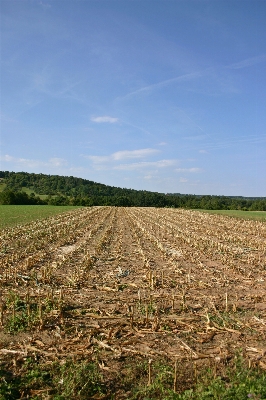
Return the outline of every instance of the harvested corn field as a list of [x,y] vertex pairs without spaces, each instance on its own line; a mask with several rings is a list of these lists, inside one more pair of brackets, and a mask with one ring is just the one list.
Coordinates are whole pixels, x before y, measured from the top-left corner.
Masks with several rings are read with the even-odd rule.
[[[22,385],[22,380],[26,364],[43,372],[47,366],[57,365],[63,375],[57,384],[62,386],[67,374],[62,372],[62,368],[71,362],[75,365],[93,365],[98,378],[97,390],[87,381],[63,398],[95,398],[99,399],[162,398],[154,384],[160,373],[164,376],[161,380],[172,397],[194,387],[204,372],[209,369],[215,378],[219,376],[226,381],[227,368],[235,363],[236,355],[241,356],[246,367],[266,370],[266,224],[258,221],[250,221],[180,209],[95,207],[76,210],[43,220],[3,230],[1,234],[0,272],[1,298],[0,311],[1,339],[0,356],[3,382],[8,385],[9,379],[19,379],[14,397],[5,398],[53,398],[56,390],[48,379]],[[154,387],[154,397],[142,393]],[[135,389],[137,384],[142,385],[142,392]]]

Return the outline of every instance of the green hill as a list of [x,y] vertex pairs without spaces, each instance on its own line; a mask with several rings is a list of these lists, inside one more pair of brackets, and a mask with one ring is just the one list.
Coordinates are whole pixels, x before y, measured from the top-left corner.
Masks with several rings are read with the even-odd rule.
[[86,206],[99,205],[122,206],[172,207],[179,207],[199,209],[218,210],[239,210],[266,211],[266,198],[253,198],[217,196],[206,196],[182,194],[167,194],[155,192],[122,188],[105,185],[88,180],[71,176],[48,175],[23,172],[18,172],[0,171],[0,204],[40,204],[63,205],[81,205]]

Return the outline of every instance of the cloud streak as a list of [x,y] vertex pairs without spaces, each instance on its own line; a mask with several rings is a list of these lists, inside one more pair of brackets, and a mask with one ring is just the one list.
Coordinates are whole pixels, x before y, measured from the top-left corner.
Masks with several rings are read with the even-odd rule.
[[124,160],[140,158],[144,158],[155,154],[159,152],[159,150],[150,148],[145,148],[147,149],[129,150],[124,150],[113,153],[111,155],[107,156],[86,156],[84,157],[89,159],[94,163],[99,164],[103,163],[119,161]]
[[187,183],[188,181],[188,179],[181,177],[179,180],[180,183]]
[[112,123],[110,124],[118,122],[118,118],[107,116],[100,116],[96,117],[91,117],[91,121],[97,123]]
[[[160,82],[145,86],[129,93],[120,99],[126,99],[139,94],[152,91],[152,90],[159,89],[168,85],[176,83],[189,81],[197,79],[202,77],[209,73],[213,72],[215,70],[211,67],[205,69],[181,75],[177,77],[164,80]],[[251,66],[266,61],[266,55],[262,53],[262,55],[251,57],[236,63],[234,63],[224,68],[231,69],[241,69],[246,68]]]
[[34,159],[18,158],[14,157],[7,154],[8,155],[5,155],[0,157],[0,161],[4,163],[12,163],[12,164],[22,168],[51,167],[63,167],[67,165],[67,161],[65,159],[59,158],[51,158],[47,161],[36,160]]
[[[98,170],[111,169],[111,170],[128,171],[138,170],[150,168],[155,169],[167,168],[177,166],[179,161],[175,159],[164,159],[153,161],[146,161],[145,159],[149,157],[159,153],[160,151],[156,149],[152,148],[144,148],[146,149],[130,150],[124,150],[113,153],[108,156],[83,156],[91,161],[93,165],[94,169]],[[140,159],[140,161],[136,162],[128,162],[126,161]]]
[[206,150],[210,150],[221,149],[234,147],[235,145],[242,144],[247,144],[254,145],[266,142],[266,134],[262,134],[258,135],[242,136],[221,141],[217,140],[209,143],[205,143],[204,148],[205,146],[205,150],[200,150],[201,153],[205,152],[205,153],[209,152]]
[[180,173],[197,173],[202,172],[202,169],[200,168],[194,167],[192,168],[177,168],[176,167],[175,172]]
[[198,71],[194,72],[181,75],[177,77],[165,80],[164,80],[160,82],[145,86],[129,93],[125,95],[122,99],[130,98],[131,97],[135,95],[147,92],[167,86],[171,84],[181,82],[188,81],[202,77],[205,73],[205,71]]
[[230,65],[228,68],[233,69],[240,69],[252,66],[253,65],[257,64],[266,60],[266,55],[264,54],[254,57],[251,57],[247,59],[241,61]]
[[152,162],[143,162],[127,164],[121,164],[112,168],[115,170],[137,170],[145,168],[165,168],[170,167],[176,165],[178,161],[176,160],[166,159],[168,160],[160,160]]

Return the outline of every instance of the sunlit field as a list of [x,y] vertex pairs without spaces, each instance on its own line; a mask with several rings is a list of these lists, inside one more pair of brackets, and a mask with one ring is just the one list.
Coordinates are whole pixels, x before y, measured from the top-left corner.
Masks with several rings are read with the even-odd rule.
[[0,229],[11,226],[28,223],[29,222],[38,219],[46,218],[55,215],[77,208],[78,207],[66,206],[30,205],[0,205]]
[[[1,363],[0,374],[0,398],[15,399],[19,398],[116,399],[203,399],[210,398],[229,399],[266,398],[266,357],[265,346],[266,302],[266,226],[264,222],[232,218],[225,216],[180,209],[100,207],[81,208],[44,218],[19,225],[1,229],[0,274],[1,293],[0,316]],[[23,210],[61,210],[57,207],[18,207],[18,215]]]

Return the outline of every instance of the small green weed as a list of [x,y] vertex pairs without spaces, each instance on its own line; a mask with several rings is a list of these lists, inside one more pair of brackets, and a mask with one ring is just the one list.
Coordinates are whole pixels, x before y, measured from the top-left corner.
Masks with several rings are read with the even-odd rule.
[[33,390],[41,390],[47,394],[51,398],[55,400],[75,399],[81,400],[91,398],[96,395],[101,395],[107,392],[106,388],[102,382],[102,378],[95,364],[83,361],[74,363],[73,360],[68,360],[62,365],[57,363],[42,365],[38,365],[34,359],[28,358],[24,364],[20,378],[0,369],[0,400],[14,400],[20,398],[23,393],[23,398],[27,398]]
[[12,334],[30,329],[45,320],[47,314],[54,309],[58,309],[59,305],[59,300],[55,298],[52,300],[48,298],[44,299],[42,303],[33,302],[29,303],[22,299],[14,292],[10,292],[6,300],[6,308],[9,313],[9,315],[6,320],[4,326],[5,331]]
[[128,285],[126,284],[119,284],[118,286],[118,290],[121,291],[122,291],[128,287]]
[[261,400],[266,399],[266,374],[256,369],[248,369],[245,365],[241,357],[237,357],[235,361],[235,368],[228,368],[226,372],[225,370],[226,376],[217,376],[216,379],[213,375],[213,371],[209,369],[207,373],[202,374],[198,384],[192,389],[187,390],[181,394],[171,393],[165,397],[165,400],[238,400],[259,399]]
[[[150,365],[148,361],[132,358],[130,362],[118,375],[115,379],[104,380],[103,375],[98,371],[98,367],[96,362],[66,360],[49,364],[39,364],[35,359],[27,358],[18,373],[9,372],[5,369],[0,369],[0,400],[14,400],[20,398],[50,398],[56,400],[71,399],[80,400],[94,398],[105,398],[110,400],[115,398],[117,389],[126,393],[128,400],[247,400],[266,400],[266,373],[259,370],[247,368],[241,357],[237,357],[233,364],[222,372],[220,376],[215,377],[214,373],[210,368],[199,374],[196,385],[193,376],[193,368],[189,372],[190,364],[178,364],[176,392],[174,390],[174,364],[169,365],[169,360],[154,361]],[[41,391],[43,395],[35,397],[33,395],[34,391]],[[189,389],[184,390],[185,386]]]
[[235,365],[225,371],[226,376],[219,376],[215,377],[211,369],[202,373],[198,378],[198,383],[191,388],[180,393],[177,386],[177,394],[173,389],[173,376],[174,374],[173,367],[158,363],[152,364],[152,381],[150,385],[147,385],[147,362],[143,369],[145,371],[139,380],[139,385],[131,387],[131,396],[128,397],[128,400],[154,400],[158,399],[171,400],[260,400],[266,400],[266,374],[256,369],[248,369],[245,365],[241,357],[237,357],[235,361]]
[[[151,365],[152,375],[153,379],[150,385],[147,385],[147,372],[145,378],[146,378],[146,382],[142,382],[142,385],[137,387],[133,388],[132,393],[130,400],[164,399],[166,394],[172,389],[170,389],[173,385],[173,370],[171,366],[164,364],[160,362],[157,362]],[[148,363],[145,363],[145,370],[148,371]]]
[[212,322],[222,328],[222,327],[226,327],[234,329],[236,329],[236,330],[241,328],[241,325],[234,316],[236,315],[229,312],[223,311],[225,312],[218,312],[214,314],[209,316],[211,322]]
[[139,313],[143,315],[145,315],[147,312],[149,316],[150,316],[155,314],[157,310],[156,305],[155,307],[152,303],[144,304],[140,302],[138,302],[136,307]]

